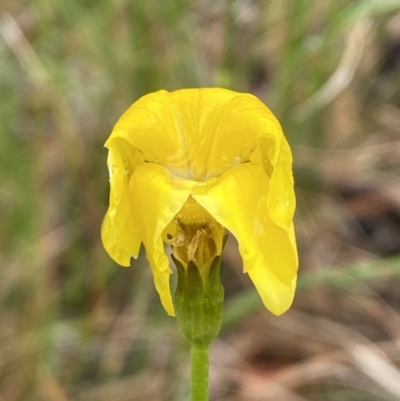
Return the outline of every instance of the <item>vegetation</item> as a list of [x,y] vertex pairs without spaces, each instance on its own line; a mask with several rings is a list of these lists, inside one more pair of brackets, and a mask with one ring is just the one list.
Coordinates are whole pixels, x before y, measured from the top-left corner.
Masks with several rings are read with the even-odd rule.
[[296,218],[301,265],[298,293],[292,309],[282,317],[273,317],[262,306],[247,276],[241,273],[241,261],[232,237],[227,244],[222,270],[227,296],[223,331],[211,352],[211,394],[213,400],[242,401],[398,400],[400,396],[400,196],[400,0],[284,0],[280,1],[254,0],[112,0],[4,1],[0,5],[0,354],[0,401],[182,401],[188,398],[188,351],[174,320],[165,314],[158,300],[144,254],[128,269],[118,268],[105,252],[98,233],[108,204],[108,175],[104,142],[120,114],[141,95],[162,88],[171,90],[183,87],[219,86],[254,93],[268,104],[280,120],[294,151],[298,210]]

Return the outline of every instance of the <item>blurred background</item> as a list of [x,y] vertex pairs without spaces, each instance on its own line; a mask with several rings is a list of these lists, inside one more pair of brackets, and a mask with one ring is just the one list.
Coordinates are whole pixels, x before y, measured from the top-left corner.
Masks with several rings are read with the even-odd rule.
[[117,266],[104,251],[99,234],[108,203],[109,183],[104,142],[121,113],[141,95],[161,88],[172,90],[184,87],[220,86],[253,93],[266,102],[279,118],[293,150],[298,207],[296,225],[301,264],[298,290],[292,310],[278,318],[267,312],[242,268],[234,239],[230,239],[224,256],[222,278],[227,292],[223,330],[211,349],[211,400],[250,401],[400,400],[400,0],[278,0],[112,0],[2,0],[0,9],[0,401],[188,401],[188,347],[178,331],[175,320],[165,315],[156,293],[144,254],[127,269]]

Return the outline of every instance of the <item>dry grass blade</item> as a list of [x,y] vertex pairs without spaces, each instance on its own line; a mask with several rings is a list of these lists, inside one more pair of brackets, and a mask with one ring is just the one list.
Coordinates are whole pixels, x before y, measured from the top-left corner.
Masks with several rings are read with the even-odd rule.
[[0,31],[5,41],[18,59],[23,67],[34,83],[40,88],[45,88],[51,84],[51,79],[49,74],[18,24],[14,18],[9,13],[5,13],[0,20]]
[[352,357],[353,362],[359,367],[361,371],[388,392],[400,399],[400,371],[390,362],[376,351],[376,346],[356,344],[347,345],[347,351]]
[[303,103],[296,107],[293,111],[295,119],[300,122],[305,120],[332,101],[336,97],[350,84],[359,64],[370,29],[369,21],[362,21],[350,30],[346,41],[346,45],[341,59],[339,65],[332,75],[322,87],[310,98]]
[[[281,318],[285,321],[282,327],[282,322],[276,323],[281,327],[310,337],[322,341],[338,345],[346,351],[351,362],[385,391],[399,398],[400,400],[400,372],[381,350],[358,332],[337,322],[333,322],[321,317],[314,317],[298,312],[293,312]],[[271,321],[272,325],[277,324]]]

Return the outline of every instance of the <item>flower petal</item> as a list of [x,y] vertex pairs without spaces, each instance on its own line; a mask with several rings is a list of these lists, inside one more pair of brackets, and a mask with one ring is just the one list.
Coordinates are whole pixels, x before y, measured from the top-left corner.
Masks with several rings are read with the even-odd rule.
[[293,186],[294,184],[292,170],[292,157],[290,149],[285,139],[283,139],[282,145],[279,151],[278,157],[272,173],[270,182],[267,202],[269,215],[274,223],[285,228],[289,228],[292,223],[296,205],[295,195]]
[[269,177],[261,167],[246,162],[229,170],[220,177],[215,185],[195,188],[192,195],[219,223],[227,228],[237,239],[244,266],[244,271],[249,274],[267,308],[276,315],[281,314],[289,308],[292,302],[295,288],[298,263],[293,224],[286,228],[275,224],[268,214],[268,200]]
[[141,238],[144,244],[149,262],[153,272],[155,286],[160,296],[162,304],[169,315],[174,315],[174,310],[169,283],[169,276],[171,272],[169,265],[169,261],[165,253],[162,235],[164,230],[179,211],[188,198],[195,183],[178,177],[174,177],[171,173],[162,166],[151,163],[143,163],[134,172],[129,184],[131,201]]
[[109,207],[101,228],[101,235],[104,246],[109,255],[119,264],[123,266],[129,266],[131,257],[137,258],[141,242],[137,225],[134,219],[131,207],[129,189],[129,180],[135,168],[143,162],[143,158],[139,152],[135,151],[128,142],[120,138],[116,138],[106,143],[109,150],[107,163],[108,163],[110,178],[110,194]]
[[[270,118],[269,121],[265,121],[265,129],[259,133],[258,144],[250,156],[250,161],[254,164],[261,166],[270,178],[268,197],[268,213],[274,223],[283,227],[288,228],[292,222],[296,204],[293,186],[292,165],[292,157],[290,148],[284,136],[279,123],[275,118]],[[248,117],[254,119],[256,116]]]
[[173,92],[160,91],[143,96],[126,111],[115,126],[111,138],[121,137],[129,141],[131,145],[142,153],[146,161],[162,165],[178,176],[199,181],[220,175],[228,168],[250,160],[250,156],[259,145],[259,138],[264,137],[269,141],[266,163],[271,169],[276,163],[278,154],[284,139],[280,125],[270,110],[257,98],[249,94],[239,93],[219,88],[203,88],[201,89],[184,89]]

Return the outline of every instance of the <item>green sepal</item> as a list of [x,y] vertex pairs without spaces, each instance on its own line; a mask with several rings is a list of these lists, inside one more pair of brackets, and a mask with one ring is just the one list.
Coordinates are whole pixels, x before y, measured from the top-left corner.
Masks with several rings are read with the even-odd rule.
[[224,295],[224,290],[220,280],[220,272],[221,256],[216,256],[213,260],[209,272],[208,277],[202,278],[199,269],[193,261],[189,262],[186,269],[172,254],[171,256],[177,268],[178,276],[178,281],[176,291],[173,299],[178,325],[184,336],[191,345],[198,348],[208,348],[211,343],[219,333],[221,325]]

